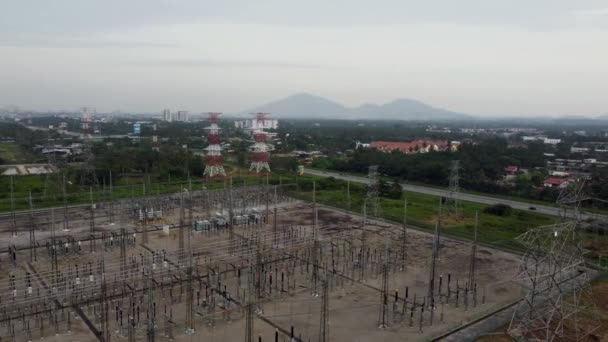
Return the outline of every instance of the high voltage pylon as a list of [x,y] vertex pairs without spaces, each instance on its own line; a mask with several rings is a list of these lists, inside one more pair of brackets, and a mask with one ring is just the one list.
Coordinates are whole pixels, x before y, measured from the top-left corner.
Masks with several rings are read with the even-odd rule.
[[219,133],[221,129],[218,125],[218,118],[221,113],[213,112],[208,112],[208,118],[209,126],[204,129],[208,131],[207,137],[208,145],[206,148],[204,177],[205,176],[212,178],[218,176],[226,176],[223,165],[224,163],[224,159],[222,155],[222,148],[220,144],[220,137]]
[[526,295],[519,304],[512,318],[508,331],[514,339],[530,341],[584,341],[598,326],[594,318],[590,314],[590,309],[593,305],[588,274],[585,266],[584,251],[577,230],[577,221],[570,221],[532,229],[515,239],[528,248],[516,279],[525,282],[529,289]]
[[257,174],[264,170],[270,174],[270,168],[269,164],[270,160],[270,151],[274,148],[269,144],[267,143],[268,135],[264,130],[266,117],[269,113],[254,113],[256,125],[253,134],[255,142],[252,147],[250,171],[255,171]]
[[447,214],[461,215],[462,211],[461,203],[459,198],[460,188],[459,182],[460,178],[459,172],[460,168],[460,164],[458,160],[453,160],[450,165],[449,186],[449,193],[447,198],[446,196],[445,202],[443,207]]
[[367,216],[379,217],[380,213],[379,194],[379,182],[378,165],[371,165],[368,169],[368,181],[366,197],[364,201],[364,220],[367,220]]
[[47,172],[45,176],[44,193],[45,198],[49,194],[55,198],[61,191],[61,171],[60,165],[57,160],[55,153],[53,149],[53,152],[47,153],[47,160],[48,168]]
[[91,128],[90,126],[91,122],[90,109],[87,107],[82,108],[81,129],[80,137],[82,141],[82,152],[83,160],[80,171],[80,188],[85,189],[91,187],[95,187],[99,186],[99,181],[95,172],[95,158],[92,149],[92,141]]
[[560,216],[563,222],[572,219],[580,221],[582,213],[581,208],[582,201],[592,198],[585,193],[585,179],[581,178],[577,178],[569,182],[567,186],[561,190],[556,201],[560,208]]

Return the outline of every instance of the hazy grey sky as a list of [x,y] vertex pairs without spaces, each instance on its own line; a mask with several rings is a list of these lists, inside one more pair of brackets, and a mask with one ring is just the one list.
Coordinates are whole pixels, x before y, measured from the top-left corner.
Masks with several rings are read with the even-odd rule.
[[380,0],[368,1],[346,0],[245,0],[239,1],[171,0],[0,0],[0,106],[12,104],[31,109],[76,109],[84,105],[96,107],[98,111],[159,111],[163,108],[184,109],[194,112],[211,111],[237,112],[298,92],[309,92],[352,106],[368,102],[386,102],[399,97],[412,98],[451,110],[483,115],[588,115],[608,113],[608,0],[574,0]]

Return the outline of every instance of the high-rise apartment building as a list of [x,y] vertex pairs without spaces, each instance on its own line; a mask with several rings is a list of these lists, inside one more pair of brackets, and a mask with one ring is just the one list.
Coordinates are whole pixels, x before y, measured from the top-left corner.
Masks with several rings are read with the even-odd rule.
[[162,117],[163,121],[165,121],[169,122],[173,121],[172,118],[172,114],[170,110],[171,109],[163,109],[162,113]]
[[177,116],[176,121],[185,122],[189,121],[189,116],[187,111],[184,111],[182,110],[177,112]]
[[189,120],[189,113],[186,111],[181,111],[173,112],[172,113],[170,109],[163,109],[162,114],[162,120],[168,122],[180,121],[181,122],[188,122]]

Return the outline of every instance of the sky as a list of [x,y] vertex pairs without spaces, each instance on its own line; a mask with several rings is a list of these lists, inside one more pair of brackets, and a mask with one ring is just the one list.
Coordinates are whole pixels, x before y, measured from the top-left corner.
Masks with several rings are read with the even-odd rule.
[[159,112],[164,108],[188,110],[193,113],[212,111],[238,113],[295,93],[306,92],[325,97],[351,107],[367,103],[385,103],[401,97],[419,100],[440,108],[482,116],[551,116],[608,114],[608,2],[604,0],[373,0],[255,0],[103,0],[0,0],[0,106],[14,105],[31,110],[75,110],[84,106],[94,107],[99,112]]

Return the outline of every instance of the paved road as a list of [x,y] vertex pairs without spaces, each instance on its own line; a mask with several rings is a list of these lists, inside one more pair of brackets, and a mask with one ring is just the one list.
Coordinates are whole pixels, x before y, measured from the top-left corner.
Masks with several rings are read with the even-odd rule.
[[[462,200],[486,204],[490,205],[499,203],[506,204],[516,209],[526,210],[550,215],[559,216],[559,208],[548,206],[529,203],[524,202],[479,195],[464,193],[458,193],[457,198]],[[336,172],[305,169],[305,173],[318,176],[333,177],[337,179],[348,180],[352,182],[363,183],[367,183],[368,182],[367,178],[363,177],[341,174]],[[408,191],[432,195],[439,196],[449,196],[449,191],[443,189],[414,185],[402,184],[403,190]],[[593,214],[584,214],[582,218],[597,217],[601,217],[606,218],[605,215]],[[530,206],[536,208],[536,210],[530,210]]]

